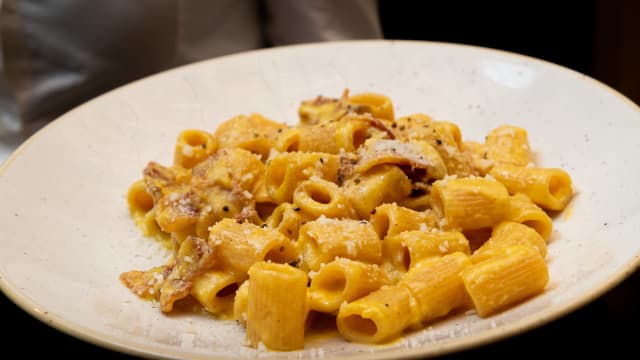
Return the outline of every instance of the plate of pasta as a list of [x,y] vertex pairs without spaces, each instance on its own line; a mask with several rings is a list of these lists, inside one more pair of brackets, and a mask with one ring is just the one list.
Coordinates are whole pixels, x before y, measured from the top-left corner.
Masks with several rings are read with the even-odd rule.
[[464,45],[403,41],[349,41],[284,47],[232,55],[177,68],[116,89],[65,114],[25,142],[0,169],[0,247],[0,289],[17,304],[43,322],[83,340],[130,354],[158,358],[396,358],[439,355],[491,342],[541,325],[575,310],[619,283],[638,266],[640,255],[639,230],[640,172],[629,167],[640,147],[640,109],[622,95],[584,75],[544,61],[512,53]]

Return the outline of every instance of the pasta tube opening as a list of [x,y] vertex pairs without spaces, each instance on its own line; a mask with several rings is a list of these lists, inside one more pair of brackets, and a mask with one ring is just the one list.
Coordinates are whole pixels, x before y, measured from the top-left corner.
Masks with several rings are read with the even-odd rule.
[[239,287],[237,283],[233,283],[226,286],[218,291],[215,296],[219,298],[222,298],[230,296],[235,295],[235,293]]
[[280,243],[272,242],[269,247],[265,248],[266,252],[263,259],[266,261],[271,261],[277,263],[285,263],[296,257],[295,256],[296,252],[295,245],[290,241]]
[[549,183],[548,187],[551,198],[555,201],[551,201],[547,208],[553,210],[559,210],[564,208],[568,202],[573,193],[572,189],[570,185],[571,181],[568,175],[563,171],[559,170],[552,173],[549,179]]
[[342,319],[344,328],[348,328],[354,338],[365,337],[373,337],[378,332],[378,328],[375,322],[371,319],[363,317],[363,315],[354,314],[347,316]]
[[131,212],[138,212],[145,213],[149,211],[153,208],[154,204],[153,197],[147,191],[143,180],[138,180],[131,185],[128,191],[127,195],[127,199]]
[[174,156],[174,164],[187,168],[191,168],[206,158],[210,154],[216,150],[216,143],[213,137],[208,133],[204,131],[195,129],[188,129],[181,132],[178,137],[175,145]]
[[193,147],[196,147],[206,145],[209,141],[210,137],[204,133],[200,131],[186,130],[181,134],[181,138],[183,139],[185,143]]

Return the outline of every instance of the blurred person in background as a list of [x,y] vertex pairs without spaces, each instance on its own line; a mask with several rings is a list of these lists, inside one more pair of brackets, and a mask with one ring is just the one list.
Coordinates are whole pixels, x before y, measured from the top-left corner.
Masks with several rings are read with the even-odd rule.
[[308,42],[383,38],[376,0],[97,0],[0,0],[0,164],[12,149],[34,132],[68,110],[113,88],[154,73],[185,64],[237,52],[267,47]]

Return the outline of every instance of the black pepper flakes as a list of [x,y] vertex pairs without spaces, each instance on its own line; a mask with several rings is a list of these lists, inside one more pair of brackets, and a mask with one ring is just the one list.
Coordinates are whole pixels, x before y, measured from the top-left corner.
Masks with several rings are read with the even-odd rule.
[[436,139],[437,146],[438,145],[442,145],[442,141],[440,139]]
[[375,208],[371,211],[371,215],[372,215],[376,214],[376,209]]
[[389,304],[387,303],[384,304],[385,307],[389,307]]
[[279,133],[282,133],[283,129],[284,128],[280,128],[276,131]]
[[299,212],[301,209],[298,207],[294,207],[293,210],[297,212]]
[[269,226],[266,224],[267,223],[261,225],[262,228],[266,228]]
[[358,178],[356,178],[355,180],[354,178],[354,183],[357,184],[358,184],[362,181]]
[[403,125],[402,124],[399,128],[400,131],[404,131],[405,130],[405,126]]
[[394,121],[391,125],[391,127],[395,129],[397,127],[397,123],[395,122]]
[[229,207],[226,205],[225,204],[222,208],[222,209],[224,212],[228,212],[229,211]]
[[319,159],[320,163],[324,163],[324,159],[322,157]]
[[259,137],[259,134],[257,133],[255,133],[253,134],[254,138],[255,138]]
[[201,146],[203,149],[206,149],[206,144],[203,143]]

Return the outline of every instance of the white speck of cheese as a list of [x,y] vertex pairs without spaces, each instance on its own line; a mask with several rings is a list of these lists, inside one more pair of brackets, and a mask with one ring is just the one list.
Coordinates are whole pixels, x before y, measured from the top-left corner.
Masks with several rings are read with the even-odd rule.
[[192,157],[193,155],[193,148],[189,145],[184,145],[182,148],[182,154],[186,157]]

